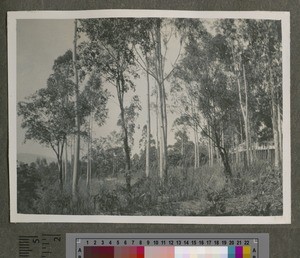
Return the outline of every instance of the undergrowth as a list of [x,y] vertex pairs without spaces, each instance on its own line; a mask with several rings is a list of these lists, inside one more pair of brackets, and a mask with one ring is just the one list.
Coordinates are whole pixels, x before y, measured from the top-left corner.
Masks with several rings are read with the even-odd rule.
[[[239,167],[233,167],[233,177],[227,180],[223,174],[222,166],[216,165],[212,167],[204,166],[198,169],[169,168],[169,177],[162,181],[156,176],[145,178],[141,172],[134,175],[130,191],[126,187],[124,177],[120,176],[115,178],[93,179],[91,185],[90,193],[86,193],[85,178],[80,178],[77,199],[72,198],[71,185],[65,186],[62,191],[56,179],[50,176],[41,178],[34,167],[23,166],[24,174],[22,180],[23,184],[18,184],[18,209],[19,213],[56,214],[107,215],[163,215],[174,216],[178,215],[193,216],[269,216],[282,215],[282,176],[281,169],[277,169],[265,162],[257,162],[247,168]],[[27,183],[29,179],[37,181],[31,186]],[[155,175],[157,171],[151,171],[150,175]]]

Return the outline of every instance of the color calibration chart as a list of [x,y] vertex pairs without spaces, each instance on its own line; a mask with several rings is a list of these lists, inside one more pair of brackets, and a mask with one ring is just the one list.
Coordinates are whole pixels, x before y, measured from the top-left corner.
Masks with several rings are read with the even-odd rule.
[[66,238],[67,242],[67,258],[269,258],[269,239],[268,234],[185,234],[102,234],[88,234],[67,234]]

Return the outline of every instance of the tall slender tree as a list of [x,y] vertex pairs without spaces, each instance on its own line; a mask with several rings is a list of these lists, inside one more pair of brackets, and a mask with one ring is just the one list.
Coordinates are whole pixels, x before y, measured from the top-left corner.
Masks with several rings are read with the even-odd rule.
[[138,77],[135,66],[132,41],[133,35],[134,23],[134,19],[115,19],[95,19],[81,20],[81,31],[84,32],[88,39],[89,40],[81,45],[81,50],[84,54],[84,58],[82,64],[88,70],[98,69],[101,73],[101,76],[116,89],[116,93],[120,111],[120,125],[122,129],[124,151],[125,153],[126,166],[125,170],[126,180],[126,184],[129,191],[131,187],[131,150],[129,140],[129,134],[126,119],[125,95],[130,89],[134,90],[135,86],[132,79]]
[[[147,136],[146,155],[146,169],[145,174],[146,172],[146,177],[149,177],[150,169],[150,146],[151,128],[151,124],[150,105],[150,85],[149,76],[149,72],[147,72]],[[149,61],[147,55],[146,56],[146,67],[148,71],[149,69]]]
[[88,78],[85,86],[79,96],[80,109],[81,111],[80,118],[83,124],[85,124],[85,133],[84,133],[87,143],[87,175],[86,186],[89,193],[92,174],[92,162],[93,134],[93,122],[95,121],[98,126],[102,126],[105,122],[108,115],[107,103],[110,95],[107,89],[105,89],[100,76],[97,71],[93,71],[92,73],[88,74]]
[[141,37],[144,41],[139,40],[137,44],[142,44],[143,48],[147,47],[147,53],[151,54],[151,58],[149,58],[151,65],[150,67],[144,63],[137,59],[137,63],[150,75],[154,78],[156,84],[157,102],[157,122],[159,134],[157,142],[159,149],[158,153],[159,155],[159,176],[161,180],[168,180],[168,173],[167,175],[168,167],[167,143],[168,133],[167,105],[166,103],[167,97],[165,85],[165,82],[173,72],[177,61],[179,57],[181,48],[181,40],[180,43],[180,47],[178,55],[170,71],[166,72],[165,67],[166,57],[168,48],[168,44],[172,36],[173,29],[170,34],[163,31],[166,24],[171,27],[174,26],[174,21],[165,19],[149,19],[151,20],[139,22],[145,28],[147,28],[148,32],[145,37]]
[[63,188],[63,165],[62,161],[64,148],[67,135],[73,134],[74,122],[74,107],[72,103],[66,103],[65,99],[67,95],[72,95],[72,93],[74,86],[70,79],[61,76],[63,75],[55,71],[48,79],[46,88],[42,88],[24,101],[18,103],[18,115],[23,117],[22,126],[25,130],[26,128],[25,140],[33,140],[47,147],[50,147],[54,152],[56,156],[59,170],[59,181],[62,190]]
[[78,34],[77,36],[78,31],[77,24],[78,22],[75,18],[74,25],[74,29],[73,50],[73,65],[74,73],[75,95],[75,128],[76,126],[75,132],[76,130],[75,137],[75,141],[74,162],[73,169],[72,188],[72,192],[73,200],[76,200],[77,196],[77,192],[78,178],[80,162],[80,127],[81,123],[80,119],[79,100],[79,79],[78,74],[77,53],[77,46]]
[[202,26],[202,31],[197,34],[190,34],[188,38],[188,42],[185,49],[185,55],[180,64],[179,69],[181,69],[181,75],[184,80],[187,80],[192,87],[190,92],[192,96],[197,98],[197,106],[199,111],[206,121],[206,126],[201,123],[199,119],[195,119],[204,136],[208,137],[211,163],[213,162],[213,149],[216,148],[224,166],[224,172],[227,178],[231,178],[232,175],[228,152],[229,148],[225,143],[226,130],[229,126],[229,121],[233,120],[235,116],[237,95],[234,91],[230,75],[227,71],[226,57],[227,53],[225,38],[221,34],[212,35],[206,31]]

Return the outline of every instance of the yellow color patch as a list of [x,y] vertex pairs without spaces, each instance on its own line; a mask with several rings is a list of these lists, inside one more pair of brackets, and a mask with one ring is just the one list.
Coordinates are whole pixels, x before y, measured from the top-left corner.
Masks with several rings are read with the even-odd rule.
[[251,258],[251,247],[249,246],[243,246],[243,258]]

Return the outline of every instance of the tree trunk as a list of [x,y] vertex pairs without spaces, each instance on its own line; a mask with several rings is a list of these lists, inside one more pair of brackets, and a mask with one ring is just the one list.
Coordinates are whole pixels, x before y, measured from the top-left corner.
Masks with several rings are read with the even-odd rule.
[[147,54],[146,55],[147,73],[147,133],[146,152],[146,177],[149,177],[150,165],[150,140],[151,130],[151,126],[150,105],[150,89],[149,74],[148,69],[149,71],[149,64]]
[[159,105],[160,109],[159,111],[159,115],[160,137],[160,152],[159,150],[160,157],[160,161],[159,159],[160,165],[160,173],[159,173],[161,181],[163,179],[165,175],[164,172],[165,154],[165,149],[164,144],[165,146],[164,133],[164,126],[163,117],[162,98],[161,93],[161,89],[159,86]]
[[[69,181],[68,162],[68,136],[66,135],[65,139],[64,156],[64,186],[68,186],[67,185]],[[65,103],[64,104],[68,105],[69,101],[69,97],[67,95],[64,100]],[[67,76],[68,78],[69,76],[69,69],[68,67]]]
[[235,152],[236,160],[235,158],[236,162],[237,165],[240,164],[240,160],[239,149],[239,141],[238,137],[239,139],[237,132],[235,135],[236,149],[236,154]]
[[131,188],[131,164],[130,153],[130,149],[128,141],[128,134],[127,129],[125,125],[124,116],[124,108],[121,113],[122,113],[122,119],[124,134],[124,139],[123,139],[125,155],[126,163],[126,173],[125,178],[126,176],[126,182],[127,188],[130,192]]
[[155,28],[156,40],[156,67],[157,75],[158,91],[158,95],[160,115],[160,171],[160,178],[167,180],[167,124],[166,103],[166,99],[164,86],[163,69],[162,65],[161,42],[161,20],[157,18],[157,23]]
[[[62,160],[62,182],[64,187],[65,183],[65,176],[66,178],[65,171],[65,162],[66,161]],[[63,154],[64,156],[65,151]]]
[[226,148],[221,146],[221,141],[220,137],[216,131],[214,132],[215,138],[215,143],[219,152],[219,153],[221,157],[224,168],[224,173],[227,179],[230,179],[232,177],[232,173],[229,161],[229,158],[227,153]]
[[89,192],[90,183],[89,179],[89,175],[90,167],[89,169],[90,164],[89,159],[89,154],[90,148],[89,144],[90,144],[88,140],[87,153],[87,163],[86,178],[86,184],[87,192]]
[[209,162],[209,166],[211,167],[212,166],[212,162],[211,147],[211,142],[210,133],[210,129],[209,125],[207,125],[208,129],[208,136],[209,134],[208,143],[208,148]]
[[195,141],[194,148],[194,167],[196,170],[199,166],[199,152],[198,139],[198,135],[197,130],[198,129],[194,128],[194,137]]
[[181,145],[181,165],[182,171],[184,168],[185,159],[184,154],[184,140],[182,136]]
[[66,186],[69,179],[68,172],[68,157],[67,148],[68,150],[67,141],[67,136],[65,142],[64,155],[65,153],[64,162],[64,185]]
[[[213,166],[214,164],[214,148],[212,139],[210,138],[209,138],[210,154],[210,166]],[[210,137],[212,137],[211,127],[209,125],[209,133]]]
[[[243,133],[243,125],[241,117],[239,117],[240,133],[240,141],[239,145],[243,143],[244,142]],[[241,150],[239,153],[239,160],[245,165],[246,163],[245,156],[243,152]],[[240,150],[240,145],[239,148]]]
[[77,192],[78,178],[79,171],[80,141],[80,119],[78,107],[79,92],[78,73],[76,65],[77,53],[77,19],[73,22],[75,23],[74,38],[74,45],[73,58],[75,82],[75,109],[76,115],[75,119],[76,129],[76,139],[75,143],[74,162],[73,175],[72,188],[72,192],[73,200],[76,200],[77,196]]
[[211,157],[210,144],[210,139],[208,139],[208,145],[207,143],[208,151],[208,165],[211,166]]
[[87,167],[86,184],[87,191],[88,195],[90,192],[90,188],[91,172],[91,114],[89,118],[88,131],[88,138],[87,155]]
[[70,163],[71,161],[70,179],[70,185],[72,185],[72,181],[71,183],[74,167],[74,162],[75,146],[75,136],[73,135],[71,139],[71,145],[70,147],[71,155],[70,159],[71,157]]
[[278,117],[276,105],[275,101],[275,94],[274,87],[275,87],[273,79],[273,75],[271,70],[270,68],[270,72],[271,84],[270,86],[271,90],[271,97],[272,115],[272,119],[273,135],[275,151],[274,162],[275,167],[279,167],[280,154],[279,153],[279,144],[278,125]]
[[125,156],[125,160],[126,164],[125,173],[126,183],[127,189],[130,193],[131,189],[131,165],[130,150],[128,138],[128,131],[126,126],[125,115],[123,94],[124,94],[123,90],[121,90],[125,88],[125,82],[122,74],[120,73],[117,79],[116,86],[117,84],[117,91],[119,103],[121,114],[121,124],[123,132],[123,141]]
[[59,178],[59,182],[61,190],[63,190],[63,172],[64,174],[63,169],[63,163],[61,157],[58,156],[57,159],[58,160],[59,174],[60,175]]
[[[91,185],[92,173],[92,155],[93,139],[93,119],[92,120],[91,118],[90,129],[90,148],[89,163],[90,163],[89,166],[89,181]],[[92,114],[92,119],[93,117],[93,116]]]
[[279,152],[280,164],[282,164],[283,154],[283,141],[282,136],[283,138],[282,131],[282,117],[280,109],[280,103],[278,99],[277,107],[277,111],[278,123],[277,122],[278,130],[279,147]]
[[246,131],[246,145],[248,145],[248,147],[246,147],[248,151],[249,161],[248,159],[248,164],[251,164],[253,159],[252,154],[251,131],[249,115],[248,100],[248,86],[246,76],[245,67],[243,64],[243,79],[244,83],[245,99],[245,121],[247,122]]
[[64,176],[63,165],[62,159],[64,146],[64,140],[61,144],[58,142],[56,154],[58,164],[59,172],[59,183],[61,191],[63,191]]
[[162,82],[162,93],[163,99],[162,97],[163,105],[163,113],[164,131],[164,138],[163,136],[164,142],[164,165],[163,167],[165,179],[167,182],[168,178],[168,160],[167,149],[167,127],[168,129],[167,118],[166,102],[166,98],[164,82]]
[[156,151],[157,169],[157,176],[160,176],[159,170],[160,166],[160,147],[159,130],[160,127],[159,122],[159,108],[158,91],[158,85],[156,85],[157,92],[156,93]]
[[216,148],[214,148],[216,157],[216,163],[219,164],[220,164],[221,160],[220,153],[219,155],[219,151],[216,151]]
[[[244,122],[245,138],[246,148],[245,153],[246,151],[246,165],[247,167],[250,163],[249,143],[248,125],[247,114],[247,110],[242,101],[241,88],[239,76],[237,74],[237,80],[239,96],[239,100],[241,109],[242,115]],[[244,68],[243,70],[243,75],[244,73]],[[245,102],[247,102],[246,100]],[[245,80],[244,81],[245,83]],[[246,92],[246,89],[245,90]],[[246,99],[246,96],[245,97]]]
[[230,178],[232,177],[231,166],[230,168],[229,158],[226,150],[221,148],[222,147],[218,147],[219,151],[224,167],[224,171],[226,178]]

